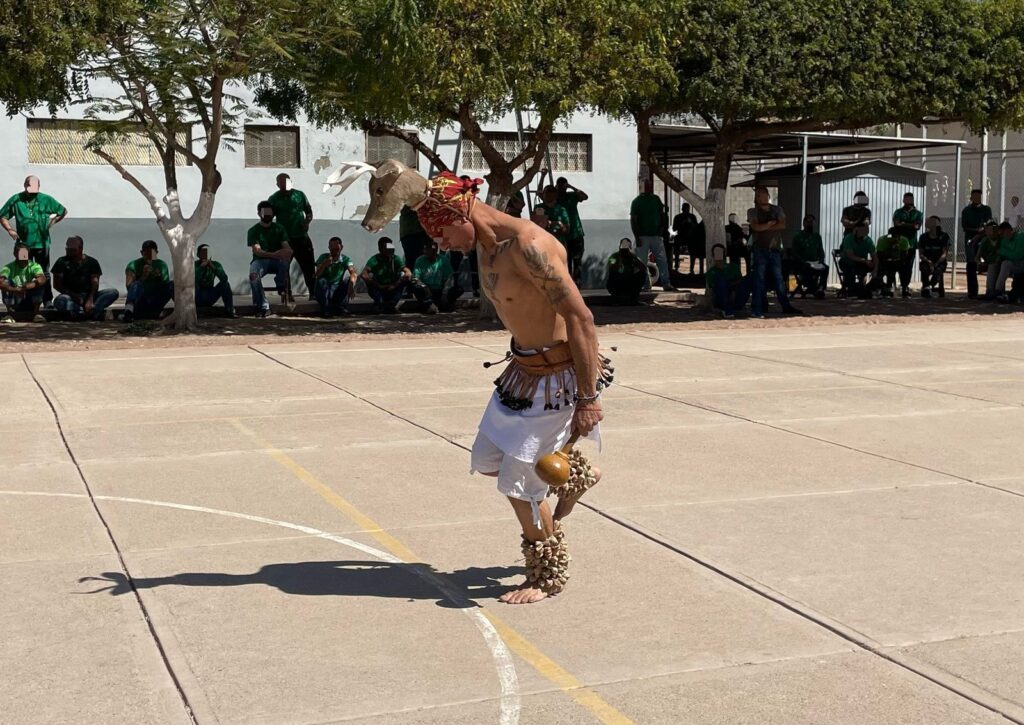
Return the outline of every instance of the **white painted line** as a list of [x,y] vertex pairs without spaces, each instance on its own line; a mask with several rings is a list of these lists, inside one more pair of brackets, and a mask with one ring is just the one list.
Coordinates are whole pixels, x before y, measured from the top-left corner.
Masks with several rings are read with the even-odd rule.
[[[413,566],[411,570],[440,592],[476,625],[489,649],[495,666],[500,687],[500,725],[514,725],[518,723],[521,706],[518,679],[511,653],[493,625],[478,609],[469,606],[465,596],[439,577]],[[120,497],[96,495],[94,500],[146,505],[229,517],[288,529],[350,547],[382,561],[394,564],[404,564],[401,559],[371,546],[317,529],[303,525],[246,514],[191,505]],[[31,496],[86,499],[86,494],[15,491],[0,491],[0,495]]]

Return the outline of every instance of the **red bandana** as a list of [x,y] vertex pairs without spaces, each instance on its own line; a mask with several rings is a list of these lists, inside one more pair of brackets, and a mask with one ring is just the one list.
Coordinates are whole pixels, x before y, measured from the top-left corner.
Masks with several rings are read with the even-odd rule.
[[428,181],[426,199],[416,211],[421,225],[431,238],[441,239],[443,228],[468,221],[471,204],[479,192],[479,185],[483,183],[483,179],[464,180],[449,171],[443,171]]

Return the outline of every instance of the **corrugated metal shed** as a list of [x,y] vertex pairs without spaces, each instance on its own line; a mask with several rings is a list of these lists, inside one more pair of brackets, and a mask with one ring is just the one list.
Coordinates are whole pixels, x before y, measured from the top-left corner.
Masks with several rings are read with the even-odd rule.
[[[854,195],[860,190],[867,194],[872,215],[870,235],[874,240],[888,232],[893,212],[902,205],[903,195],[908,192],[913,193],[920,209],[927,216],[925,188],[929,170],[900,165],[877,159],[813,165],[808,167],[806,212],[816,216],[818,231],[822,236],[828,262],[831,266],[831,251],[841,245],[843,234],[841,222],[842,210],[853,203]],[[802,166],[797,164],[762,172],[741,186],[763,185],[778,188],[777,202],[787,214],[786,244],[801,225]],[[832,283],[837,281],[834,268],[830,273]]]

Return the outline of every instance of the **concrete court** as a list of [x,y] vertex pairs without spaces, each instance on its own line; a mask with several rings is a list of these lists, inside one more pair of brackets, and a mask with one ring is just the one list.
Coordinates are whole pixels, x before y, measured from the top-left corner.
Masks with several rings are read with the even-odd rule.
[[500,334],[412,337],[390,340],[145,350],[0,355],[6,414],[0,418],[0,723],[189,723],[302,723],[955,723],[1024,722],[1024,408],[1024,324],[1015,316],[944,323],[731,330],[644,329],[603,334],[603,345],[614,346],[618,385],[606,393],[604,479],[566,524],[575,564],[568,591],[551,601],[524,607],[501,606],[495,599],[517,576],[518,536],[509,508],[488,479],[467,475],[467,451],[494,375],[480,363],[501,358],[506,342]]

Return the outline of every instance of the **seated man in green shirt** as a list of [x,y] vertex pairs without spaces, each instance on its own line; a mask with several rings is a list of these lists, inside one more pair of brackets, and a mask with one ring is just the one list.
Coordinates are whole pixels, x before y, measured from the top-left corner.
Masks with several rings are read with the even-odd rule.
[[43,300],[43,289],[46,279],[44,270],[39,263],[30,259],[28,246],[19,240],[14,246],[14,260],[0,269],[0,290],[7,314],[2,321],[6,323],[31,319],[37,322],[45,322],[45,318],[39,315],[39,308]]
[[99,262],[84,252],[84,240],[79,236],[71,236],[65,242],[65,255],[56,260],[52,268],[52,285],[59,293],[54,302],[54,307],[58,310],[69,320],[104,320],[106,309],[120,297],[118,291],[113,289],[98,289],[102,272]]
[[707,285],[712,294],[715,308],[720,309],[725,319],[733,319],[737,310],[742,310],[751,294],[752,288],[752,282],[748,276],[744,277],[741,273],[738,263],[726,262],[726,247],[721,244],[715,244],[712,248],[712,263],[707,276]]
[[342,314],[349,314],[348,301],[355,295],[355,284],[358,274],[352,260],[342,253],[343,243],[340,237],[334,236],[329,239],[328,245],[329,251],[319,256],[315,263],[315,283],[314,294],[320,306],[322,316],[327,318]]
[[640,304],[640,295],[645,285],[649,280],[647,267],[633,251],[633,243],[628,237],[620,240],[619,251],[609,256],[608,261],[608,270],[607,289],[612,298],[613,304],[620,305],[634,306]]
[[405,290],[411,281],[412,273],[406,265],[402,257],[396,255],[394,242],[388,237],[382,237],[378,243],[379,252],[368,260],[361,276],[374,303],[374,312],[385,311],[390,314],[394,314]]
[[909,297],[909,278],[906,271],[906,260],[910,250],[909,240],[899,234],[895,227],[891,227],[878,241],[876,247],[881,275],[881,290],[883,296],[890,297],[894,295],[893,288],[898,274],[903,298]]
[[1012,224],[1004,221],[999,226],[1001,239],[999,252],[1001,260],[998,277],[995,284],[996,299],[1001,302],[1006,302],[1010,301],[1006,291],[1006,282],[1013,277],[1015,283],[1014,298],[1019,301],[1020,291],[1016,278],[1024,273],[1024,232],[1016,231]]
[[141,257],[129,263],[125,268],[127,295],[122,321],[129,323],[136,318],[158,318],[161,312],[173,296],[173,284],[170,280],[167,265],[158,258],[158,244],[152,240],[146,240],[141,247]]
[[454,309],[455,303],[463,290],[455,284],[454,273],[447,255],[438,255],[438,244],[432,239],[424,246],[424,253],[415,262],[411,284],[414,295],[426,314],[435,314],[439,311],[448,312]]
[[854,295],[862,299],[870,298],[874,289],[878,288],[879,263],[873,240],[868,236],[868,223],[862,220],[857,222],[852,233],[847,234],[844,238],[840,250],[840,258],[839,265],[843,273],[843,291],[847,296]]
[[247,244],[252,250],[249,277],[256,317],[264,318],[270,315],[270,305],[266,298],[262,280],[265,275],[274,273],[276,288],[284,302],[294,301],[290,295],[289,272],[292,256],[292,252],[287,231],[284,226],[274,221],[274,210],[269,201],[261,201],[257,207],[259,222],[251,227],[247,233]]
[[939,297],[945,297],[944,279],[947,263],[948,252],[951,244],[949,236],[941,227],[941,220],[936,216],[930,216],[925,223],[925,233],[919,238],[920,260],[920,268],[922,288],[922,297],[929,298],[932,293],[932,289],[936,291]]
[[810,291],[816,299],[824,299],[829,269],[825,262],[825,255],[822,237],[814,230],[815,216],[809,214],[804,217],[802,229],[794,235],[787,249],[788,270],[795,275],[805,296]]
[[220,263],[210,258],[208,244],[201,244],[197,249],[197,259],[194,264],[195,282],[195,296],[197,308],[212,308],[218,299],[222,300],[227,318],[238,318],[233,305],[233,292],[227,274]]

